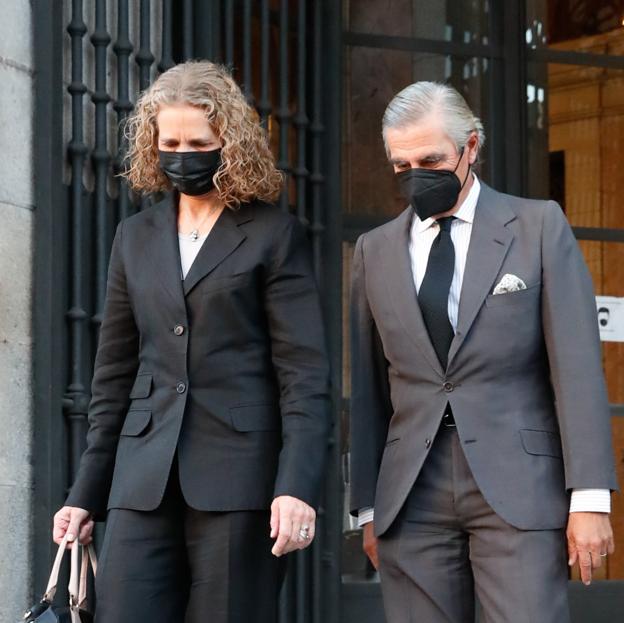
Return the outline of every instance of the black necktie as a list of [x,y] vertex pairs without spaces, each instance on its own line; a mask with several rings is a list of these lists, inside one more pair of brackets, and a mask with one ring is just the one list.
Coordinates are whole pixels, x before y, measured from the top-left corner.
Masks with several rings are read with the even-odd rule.
[[426,327],[435,350],[443,369],[447,368],[448,353],[454,336],[454,332],[448,316],[448,298],[454,272],[455,258],[455,252],[450,232],[454,217],[444,217],[437,220],[440,227],[440,232],[433,242],[430,251],[426,271],[418,293],[418,300]]

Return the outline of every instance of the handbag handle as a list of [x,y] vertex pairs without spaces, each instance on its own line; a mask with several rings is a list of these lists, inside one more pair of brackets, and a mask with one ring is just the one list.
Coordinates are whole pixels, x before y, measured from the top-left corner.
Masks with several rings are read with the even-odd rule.
[[43,598],[47,602],[52,603],[56,592],[58,582],[58,578],[63,557],[64,556],[68,541],[69,533],[66,533],[61,542],[58,548],[52,568],[48,583]]
[[[78,570],[78,541],[75,541],[74,546],[71,550],[71,565],[69,586],[70,606],[75,605],[79,607],[86,601],[88,567],[90,562],[95,577],[97,570],[97,559],[95,550],[92,544],[82,547],[82,558],[79,572]],[[67,547],[69,533],[66,533],[61,542],[57,551],[43,600],[52,603],[56,593],[61,564]]]
[[90,565],[92,569],[94,578],[97,573],[97,557],[93,545],[89,544],[88,546],[82,546],[82,555],[80,571],[80,575],[78,595],[78,607],[81,608],[85,605],[87,596],[87,581],[89,566]]

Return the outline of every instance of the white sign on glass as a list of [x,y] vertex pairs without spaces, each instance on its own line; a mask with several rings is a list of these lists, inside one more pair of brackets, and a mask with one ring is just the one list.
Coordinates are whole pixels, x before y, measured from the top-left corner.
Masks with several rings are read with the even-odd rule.
[[624,298],[604,296],[597,296],[596,300],[598,321],[600,333],[601,341],[624,342]]

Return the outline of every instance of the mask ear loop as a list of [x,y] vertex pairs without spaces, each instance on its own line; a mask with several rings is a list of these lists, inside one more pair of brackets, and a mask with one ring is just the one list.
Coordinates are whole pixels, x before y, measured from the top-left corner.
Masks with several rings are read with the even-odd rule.
[[[467,181],[469,175],[471,171],[471,165],[469,164],[466,175],[461,185],[460,192],[464,187]],[[465,146],[463,146],[460,151],[461,151],[461,154],[457,164],[455,168],[452,173],[456,173],[457,170],[465,152]]]

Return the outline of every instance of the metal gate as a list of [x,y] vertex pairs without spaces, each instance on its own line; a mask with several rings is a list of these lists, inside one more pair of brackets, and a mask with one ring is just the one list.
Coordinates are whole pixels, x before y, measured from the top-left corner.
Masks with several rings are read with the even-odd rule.
[[339,165],[340,133],[340,4],[329,0],[102,0],[32,1],[36,71],[35,157],[37,224],[35,331],[36,396],[34,590],[43,588],[51,560],[50,524],[52,515],[62,503],[84,449],[92,367],[105,292],[109,251],[116,222],[151,203],[132,194],[120,176],[125,147],[120,125],[132,110],[137,94],[174,63],[191,58],[205,58],[229,65],[265,125],[287,183],[279,205],[296,213],[309,230],[313,248],[315,270],[322,292],[333,370],[334,425],[324,497],[318,520],[318,536],[310,549],[291,557],[279,612],[283,623],[339,622],[341,503],[339,428],[341,340],[341,253]]

